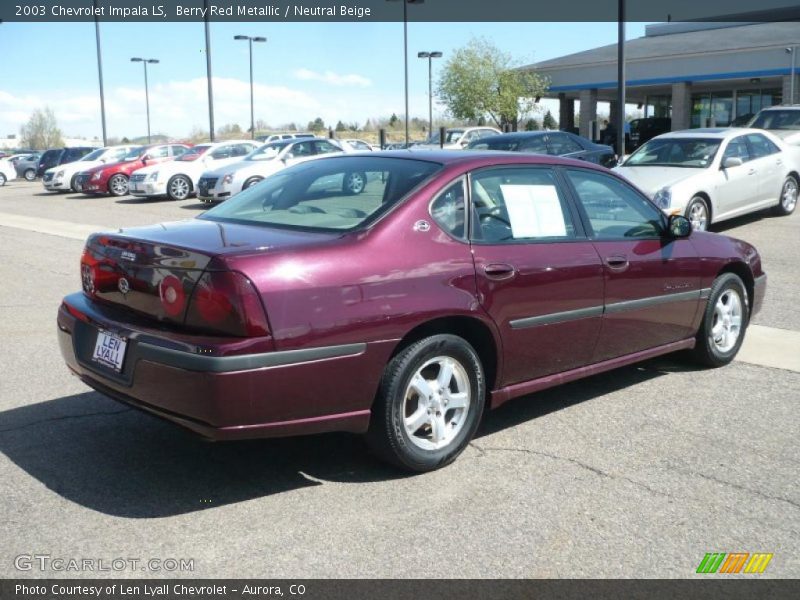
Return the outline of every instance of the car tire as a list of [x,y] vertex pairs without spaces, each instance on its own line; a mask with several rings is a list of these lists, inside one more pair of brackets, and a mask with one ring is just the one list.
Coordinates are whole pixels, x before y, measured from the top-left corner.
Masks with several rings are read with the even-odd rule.
[[128,178],[122,174],[116,174],[111,177],[108,182],[108,190],[111,195],[118,197],[128,195]]
[[78,193],[79,191],[77,187],[76,183],[78,175],[76,172],[76,174],[72,176],[70,183],[70,191],[75,192],[73,193]]
[[2,173],[0,173],[0,187],[4,186],[6,184],[7,180],[6,176]]
[[356,172],[346,173],[343,180],[343,192],[350,195],[357,195],[363,192],[366,186],[367,178],[366,173]]
[[781,189],[781,193],[779,201],[777,205],[774,209],[775,214],[782,216],[787,216],[793,213],[797,205],[799,188],[797,179],[794,176],[788,175]]
[[192,192],[192,184],[190,179],[183,175],[175,175],[167,182],[167,194],[170,199],[174,201],[179,201],[186,200]]
[[259,177],[253,177],[247,180],[246,180],[242,187],[242,191],[243,191],[256,184],[263,180],[263,178]]
[[704,313],[703,319],[697,334],[694,355],[699,364],[709,367],[721,367],[731,362],[738,352],[743,342],[749,319],[749,311],[746,288],[740,277],[733,273],[724,273],[714,281]]
[[484,409],[485,383],[482,364],[474,348],[462,338],[447,333],[428,337],[411,344],[396,355],[386,366],[373,408],[366,440],[373,452],[384,460],[402,469],[414,472],[432,471],[451,463],[466,447],[476,431]]
[[693,231],[706,231],[710,223],[710,213],[707,200],[701,196],[694,196],[686,207],[685,217],[691,221]]
[[25,180],[31,182],[35,180],[36,178],[36,173],[35,169],[28,169],[24,172],[23,176]]

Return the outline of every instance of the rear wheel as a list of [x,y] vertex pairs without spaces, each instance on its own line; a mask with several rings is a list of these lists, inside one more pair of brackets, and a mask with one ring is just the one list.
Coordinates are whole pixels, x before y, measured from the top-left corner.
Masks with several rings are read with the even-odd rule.
[[36,173],[35,169],[30,168],[32,169],[27,169],[24,173],[24,178],[28,181],[34,181],[36,178]]
[[707,230],[710,221],[709,214],[709,208],[706,200],[701,196],[694,196],[687,207],[685,216],[691,221],[693,231],[703,231]]
[[167,193],[169,198],[174,201],[186,200],[192,191],[192,185],[190,180],[184,175],[176,175],[170,179],[167,185]]
[[703,321],[697,334],[694,352],[697,361],[706,366],[713,367],[723,366],[731,362],[740,349],[748,323],[747,293],[741,278],[732,273],[725,273],[714,281],[704,315]]
[[775,213],[781,216],[786,216],[792,214],[796,207],[798,199],[798,181],[791,175],[786,178],[782,188],[780,199],[778,205],[774,208]]
[[4,186],[6,184],[7,180],[6,176],[2,173],[0,173],[0,186]]
[[77,173],[71,177],[70,186],[71,191],[78,193],[79,191],[76,183],[78,175]]
[[343,185],[343,191],[348,194],[357,195],[364,191],[366,184],[366,174],[364,173],[352,172],[354,173],[347,173],[344,178]]
[[110,194],[114,196],[125,196],[128,192],[128,179],[125,175],[117,174],[112,176],[108,183],[108,189]]
[[465,448],[475,433],[484,408],[485,384],[482,366],[475,350],[462,338],[452,335],[436,335],[421,340],[407,347],[391,360],[385,370],[372,414],[367,440],[374,452],[386,461],[407,470],[419,472],[431,471],[451,463]]

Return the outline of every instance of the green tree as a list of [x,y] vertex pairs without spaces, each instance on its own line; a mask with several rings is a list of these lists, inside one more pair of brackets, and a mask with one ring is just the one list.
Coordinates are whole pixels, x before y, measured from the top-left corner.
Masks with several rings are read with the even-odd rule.
[[543,95],[547,88],[547,81],[535,72],[518,68],[510,54],[504,53],[484,38],[472,38],[466,46],[455,51],[443,68],[437,86],[437,95],[456,119],[476,120],[483,116],[488,116],[501,128],[507,124],[516,127],[519,115],[533,110],[535,97]]
[[525,126],[525,130],[528,131],[536,131],[540,129],[540,125],[538,121],[537,121],[533,118],[529,118],[526,122]]
[[220,127],[217,131],[217,136],[223,139],[230,139],[234,138],[241,137],[242,132],[241,125],[235,124],[226,124]]
[[336,132],[340,132],[347,131],[347,128],[344,123],[340,120],[339,120],[336,125],[335,130]]
[[558,129],[558,123],[554,118],[549,110],[548,110],[545,115],[543,119],[542,125],[544,129],[554,130]]
[[20,132],[20,146],[34,150],[42,150],[64,145],[62,133],[57,124],[57,120],[51,108],[47,107],[43,109],[38,109],[34,110],[26,124],[21,127]]
[[389,122],[389,126],[393,128],[396,127],[400,120],[399,120],[398,116],[394,113],[390,116]]
[[326,126],[322,118],[318,117],[314,120],[309,122],[307,129],[313,132],[320,132],[325,130]]

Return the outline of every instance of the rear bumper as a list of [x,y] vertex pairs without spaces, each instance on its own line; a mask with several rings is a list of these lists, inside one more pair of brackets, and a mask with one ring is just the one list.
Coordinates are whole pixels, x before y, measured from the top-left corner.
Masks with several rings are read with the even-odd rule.
[[752,318],[755,315],[761,310],[766,293],[767,279],[767,275],[763,273],[762,275],[754,279],[754,287],[752,305],[750,317]]
[[[69,368],[85,383],[107,396],[172,421],[209,439],[222,440],[296,435],[335,431],[364,432],[368,425],[371,404],[385,365],[394,346],[394,341],[348,344],[291,350],[242,354],[233,352],[241,339],[220,339],[210,348],[207,337],[197,338],[204,343],[192,346],[183,334],[178,341],[165,336],[163,331],[135,329],[80,293],[66,297],[58,313],[58,338],[62,355]],[[126,356],[120,373],[90,361],[98,330],[110,331],[127,339]]]

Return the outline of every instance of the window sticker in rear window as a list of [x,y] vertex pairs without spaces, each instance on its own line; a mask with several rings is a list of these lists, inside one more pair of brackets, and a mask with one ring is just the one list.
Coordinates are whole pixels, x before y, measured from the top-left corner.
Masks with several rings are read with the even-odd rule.
[[524,238],[562,237],[567,235],[566,225],[556,187],[551,185],[501,185],[500,187],[506,206],[514,239]]

